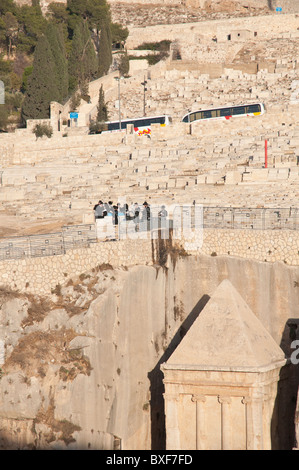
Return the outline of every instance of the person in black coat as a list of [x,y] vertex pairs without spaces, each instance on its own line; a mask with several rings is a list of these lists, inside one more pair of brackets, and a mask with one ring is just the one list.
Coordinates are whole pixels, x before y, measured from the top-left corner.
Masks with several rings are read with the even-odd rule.
[[95,219],[103,219],[107,213],[104,206],[103,202],[100,200],[98,204],[95,205],[95,210],[94,208],[95,214]]

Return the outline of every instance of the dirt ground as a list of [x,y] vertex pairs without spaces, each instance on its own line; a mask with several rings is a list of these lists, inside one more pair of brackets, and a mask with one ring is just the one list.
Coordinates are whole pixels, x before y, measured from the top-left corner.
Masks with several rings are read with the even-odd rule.
[[36,220],[31,220],[28,218],[20,217],[13,215],[0,214],[0,238],[4,238],[18,236],[23,236],[37,234],[41,234],[57,232],[61,231],[62,227],[65,225],[72,225],[74,222],[67,219],[56,219],[58,220],[45,219],[40,221]]

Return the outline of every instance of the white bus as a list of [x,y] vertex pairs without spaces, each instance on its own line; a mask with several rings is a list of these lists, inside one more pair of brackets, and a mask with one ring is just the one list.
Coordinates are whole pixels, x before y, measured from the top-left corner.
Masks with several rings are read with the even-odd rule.
[[133,125],[134,131],[136,133],[139,135],[147,135],[151,133],[151,124],[159,124],[162,126],[170,125],[172,122],[172,118],[168,115],[162,115],[160,116],[155,116],[149,117],[147,116],[139,118],[134,118],[122,120],[106,122],[104,125],[102,132],[112,132],[121,130],[125,130],[128,125]]
[[256,116],[261,115],[265,113],[265,106],[261,103],[254,103],[256,104],[251,104],[213,108],[205,109],[187,113],[182,117],[182,122],[191,123],[195,121],[213,119],[229,119],[233,117],[240,116]]

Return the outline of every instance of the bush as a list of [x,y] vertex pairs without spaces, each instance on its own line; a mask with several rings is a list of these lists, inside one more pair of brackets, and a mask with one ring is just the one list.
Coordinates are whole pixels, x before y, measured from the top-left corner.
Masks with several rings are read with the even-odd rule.
[[71,98],[70,105],[70,111],[74,112],[74,110],[75,112],[80,105],[81,101],[81,94],[79,93],[74,93]]
[[51,138],[53,131],[52,127],[48,124],[36,124],[36,125],[33,130],[33,132],[37,138],[41,137],[46,136],[49,138]]
[[143,50],[160,51],[169,51],[171,42],[170,40],[163,40],[159,42],[146,42],[140,45],[135,49],[139,50]]
[[169,53],[165,51],[161,52],[158,53],[160,54],[154,55],[149,54],[143,58],[147,59],[149,65],[154,65],[158,63],[159,61],[164,60],[169,56]]
[[89,133],[92,134],[100,134],[105,128],[105,122],[93,121],[90,124],[89,129]]

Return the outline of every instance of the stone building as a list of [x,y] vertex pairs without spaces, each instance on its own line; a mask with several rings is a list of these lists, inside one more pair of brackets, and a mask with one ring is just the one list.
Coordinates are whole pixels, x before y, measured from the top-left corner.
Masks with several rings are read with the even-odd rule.
[[274,412],[274,407],[280,370],[285,363],[284,353],[228,280],[224,280],[218,287],[177,348],[167,361],[161,367],[164,373],[167,449],[178,450],[186,449],[209,450],[263,450],[275,447],[275,437],[271,436],[271,429],[275,428],[277,420]]

